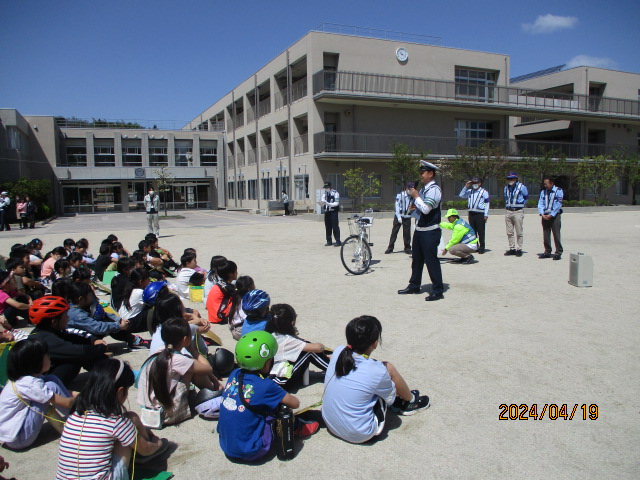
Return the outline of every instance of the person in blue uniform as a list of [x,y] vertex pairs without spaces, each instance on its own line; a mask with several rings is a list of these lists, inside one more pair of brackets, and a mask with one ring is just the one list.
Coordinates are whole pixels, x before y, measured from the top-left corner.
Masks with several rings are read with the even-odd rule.
[[395,213],[392,230],[388,247],[384,254],[389,254],[393,252],[396,239],[401,226],[403,230],[404,252],[411,255],[411,216],[409,212],[410,198],[407,192],[409,188],[415,188],[415,182],[407,182],[404,190],[397,194],[395,204]]
[[539,255],[539,259],[552,258],[551,252],[552,250],[551,241],[551,233],[553,233],[555,248],[555,253],[552,260],[560,260],[563,252],[560,233],[563,196],[563,190],[554,184],[554,180],[550,177],[545,177],[543,181],[544,183],[544,189],[540,194],[538,209],[542,224],[543,232],[544,253]]
[[436,301],[444,298],[443,294],[444,290],[441,267],[437,252],[442,233],[440,228],[442,195],[440,187],[435,183],[435,175],[438,167],[424,160],[420,160],[420,178],[424,186],[419,191],[414,188],[407,191],[412,198],[410,209],[412,216],[417,219],[412,246],[412,274],[407,287],[398,291],[398,294],[416,294],[420,293],[423,269],[426,264],[432,285],[432,291],[424,300],[429,301]]
[[324,191],[322,195],[321,203],[325,208],[324,219],[326,234],[326,242],[325,246],[332,246],[332,232],[335,239],[335,246],[340,246],[341,244],[340,238],[339,217],[339,203],[340,197],[338,192],[331,188],[331,183],[327,181],[324,185]]

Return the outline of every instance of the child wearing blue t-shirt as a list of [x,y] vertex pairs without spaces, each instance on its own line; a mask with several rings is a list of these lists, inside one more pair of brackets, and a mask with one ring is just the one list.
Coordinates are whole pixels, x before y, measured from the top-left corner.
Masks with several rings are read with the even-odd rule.
[[[278,345],[274,337],[269,332],[257,331],[242,336],[237,343],[235,352],[237,361],[240,367],[230,374],[222,396],[218,427],[221,448],[228,457],[244,461],[255,461],[266,455],[272,447],[273,435],[270,424],[275,411],[280,404],[294,409],[299,407],[300,402],[296,397],[286,392],[268,377]],[[298,422],[295,429],[295,436],[308,436],[314,434],[319,428],[318,422]]]
[[247,316],[242,327],[242,335],[252,332],[265,330],[268,323],[271,317],[269,313],[270,297],[267,293],[262,290],[254,289],[245,294],[242,298],[242,308]]
[[410,390],[405,380],[391,363],[378,361],[370,358],[371,353],[376,349],[381,339],[382,326],[377,318],[370,316],[361,316],[350,321],[346,328],[347,345],[338,347],[334,352],[325,376],[325,391],[323,401],[322,416],[330,432],[342,439],[352,443],[363,443],[383,432],[388,404],[400,415],[412,415],[429,407],[429,396],[420,396],[418,390]]

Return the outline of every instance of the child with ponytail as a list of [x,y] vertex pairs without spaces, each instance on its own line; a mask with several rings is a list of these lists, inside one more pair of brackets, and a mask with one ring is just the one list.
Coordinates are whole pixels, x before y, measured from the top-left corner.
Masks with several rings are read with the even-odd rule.
[[377,348],[381,340],[382,326],[377,318],[370,316],[361,316],[350,321],[346,328],[347,345],[338,347],[333,354],[325,376],[325,391],[323,400],[322,415],[329,431],[338,437],[352,443],[364,443],[383,431],[388,404],[400,415],[412,415],[429,407],[429,396],[420,396],[418,390],[410,390],[405,380],[391,363],[378,361],[370,358],[371,353]]

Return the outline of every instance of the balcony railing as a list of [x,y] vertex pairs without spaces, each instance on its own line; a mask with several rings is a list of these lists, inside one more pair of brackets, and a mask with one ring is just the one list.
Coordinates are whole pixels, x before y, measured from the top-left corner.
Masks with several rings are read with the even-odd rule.
[[289,155],[290,148],[289,147],[289,140],[287,139],[282,142],[278,142],[276,145],[276,158],[281,158],[288,157]]
[[272,146],[273,145],[270,144],[260,147],[260,156],[261,162],[270,161],[272,160]]
[[255,165],[256,163],[256,149],[250,149],[247,153],[248,166],[249,165]]
[[[475,147],[488,143],[502,148],[503,152],[508,156],[521,157],[536,155],[544,151],[554,151],[565,154],[569,158],[579,158],[596,155],[609,155],[620,149],[622,145],[604,144],[592,144],[561,142],[550,142],[531,140],[505,139],[490,139],[424,136],[366,134],[340,133],[329,133],[322,132],[314,134],[314,154],[336,156],[341,155],[368,154],[386,157],[391,156],[393,144],[399,143],[436,155],[457,155],[460,146]],[[640,152],[640,148],[635,148]]]
[[88,119],[55,117],[56,125],[60,128],[89,128],[93,129],[97,128],[116,129],[143,129],[166,130],[181,130],[187,122],[168,120],[162,120],[132,119],[124,120]]
[[307,79],[308,78],[304,77],[291,85],[290,92],[291,90],[291,103],[295,102],[307,96]]
[[521,88],[481,85],[421,78],[341,71],[321,70],[313,75],[313,94],[332,93],[379,96],[400,96],[409,99],[421,99],[443,101],[473,102],[477,103],[501,105],[520,108],[564,112],[590,112],[637,117],[640,116],[640,101],[587,95],[555,93]]
[[245,156],[244,152],[238,152],[236,155],[237,167],[241,167],[245,166]]
[[254,121],[255,117],[255,110],[253,106],[249,106],[247,110],[247,123],[250,123]]
[[260,101],[258,105],[258,118],[260,118],[270,113],[271,111],[271,101],[270,97],[269,97]]
[[234,125],[233,118],[229,117],[226,122],[227,132],[230,132],[234,130]]
[[236,112],[235,121],[236,122],[235,127],[238,128],[243,126],[244,124],[244,112]]
[[276,91],[274,95],[275,110],[277,111],[287,105],[288,100],[287,99],[288,97],[286,87],[285,89]]
[[294,138],[294,155],[300,155],[309,152],[308,143],[308,134],[305,134]]

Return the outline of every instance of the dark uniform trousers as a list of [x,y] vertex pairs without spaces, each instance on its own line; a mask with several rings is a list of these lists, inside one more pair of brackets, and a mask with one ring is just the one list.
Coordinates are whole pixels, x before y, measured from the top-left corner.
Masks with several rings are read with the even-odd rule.
[[468,216],[470,226],[473,228],[477,235],[479,240],[479,249],[485,249],[485,227],[484,212],[469,212],[469,218]]
[[324,218],[326,234],[326,239],[327,243],[332,243],[331,239],[332,237],[332,232],[335,239],[336,243],[340,242],[340,233],[338,211],[337,209],[333,211],[325,211]]
[[394,216],[393,225],[389,243],[389,249],[393,249],[401,226],[402,226],[403,230],[403,236],[404,246],[405,250],[411,248],[411,217],[402,218],[402,222],[398,221],[397,216]]
[[421,285],[424,265],[426,264],[432,285],[432,294],[440,294],[444,293],[444,287],[442,277],[441,265],[437,253],[438,246],[440,242],[442,234],[441,229],[437,228],[429,231],[414,231],[412,254],[412,274],[409,283],[413,287],[419,289]]
[[549,220],[542,219],[543,236],[543,240],[545,253],[549,254],[552,252],[551,241],[551,233],[553,233],[555,248],[555,253],[561,255],[563,252],[563,248],[561,242],[561,215],[560,213],[555,217],[553,217]]

